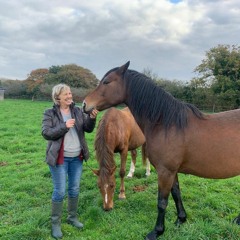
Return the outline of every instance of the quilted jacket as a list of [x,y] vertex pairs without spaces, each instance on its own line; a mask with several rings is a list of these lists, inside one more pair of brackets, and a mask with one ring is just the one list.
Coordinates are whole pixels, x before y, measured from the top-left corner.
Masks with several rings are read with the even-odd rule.
[[[67,128],[60,111],[59,105],[54,104],[52,108],[45,111],[43,115],[42,126],[42,136],[47,140],[48,140],[46,152],[46,161],[49,165],[54,166],[56,165],[58,159],[61,146],[63,142],[64,136],[68,131],[68,128]],[[94,128],[96,123],[96,119],[92,119],[89,115],[85,114],[82,109],[78,107],[73,103],[70,106],[71,115],[75,120],[75,126],[82,148],[82,154],[83,159],[88,160],[89,158],[89,152],[87,144],[85,138],[85,132],[91,133]]]

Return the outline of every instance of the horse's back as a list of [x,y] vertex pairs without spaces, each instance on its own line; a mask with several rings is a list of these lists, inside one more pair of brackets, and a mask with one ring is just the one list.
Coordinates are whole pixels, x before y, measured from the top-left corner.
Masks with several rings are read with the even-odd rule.
[[112,131],[118,131],[116,132],[122,131],[120,132],[125,132],[125,130],[131,130],[131,128],[134,124],[134,120],[135,121],[129,109],[127,108],[122,109],[122,110],[115,108],[109,108],[111,109],[107,110],[102,119],[105,123],[104,123],[106,127],[111,127],[112,129]]
[[136,122],[131,112],[128,108],[125,108],[120,110],[116,108],[110,108],[110,109],[106,111],[102,118],[100,122],[100,125],[102,125],[102,129],[104,127],[105,140],[107,144],[112,146],[112,148],[116,148],[115,152],[116,151],[123,149],[127,147],[130,150],[136,149],[138,147],[142,145],[145,141],[144,135],[143,134]]

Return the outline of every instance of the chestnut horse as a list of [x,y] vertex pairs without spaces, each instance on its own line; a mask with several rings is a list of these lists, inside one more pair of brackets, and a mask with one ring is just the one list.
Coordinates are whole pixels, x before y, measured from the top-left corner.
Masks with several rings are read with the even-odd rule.
[[134,173],[138,147],[142,146],[142,160],[144,165],[146,165],[146,175],[150,176],[150,162],[146,159],[145,146],[145,138],[141,130],[132,115],[129,109],[125,108],[121,110],[114,108],[110,108],[103,116],[99,123],[95,138],[95,148],[97,161],[99,162],[99,170],[93,170],[98,177],[98,186],[103,199],[103,206],[104,210],[111,210],[113,207],[113,198],[116,185],[115,176],[116,165],[114,158],[114,153],[120,153],[120,158],[121,158],[119,175],[121,179],[119,199],[126,199],[124,181],[126,169],[126,164],[128,151],[131,151],[131,155],[132,159],[131,166],[128,176],[132,177]]
[[[193,105],[179,101],[154,83],[151,79],[136,71],[128,69],[130,62],[128,62],[122,66],[115,68],[107,72],[96,89],[85,98],[84,103],[84,110],[88,112],[95,108],[100,111],[119,104],[124,103],[128,106],[146,138],[146,148],[150,162],[155,168],[158,174],[158,214],[155,227],[145,238],[149,240],[154,240],[163,233],[165,228],[164,221],[170,191],[173,185],[177,172],[195,175],[203,178],[222,179],[240,175],[240,109],[217,113],[208,115],[201,112]],[[236,217],[235,222],[240,225],[240,214]]]

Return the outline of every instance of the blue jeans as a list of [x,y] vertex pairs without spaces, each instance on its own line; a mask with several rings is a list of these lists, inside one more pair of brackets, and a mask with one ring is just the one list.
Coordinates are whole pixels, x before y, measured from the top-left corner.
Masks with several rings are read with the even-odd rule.
[[79,157],[64,157],[64,164],[58,165],[54,166],[56,167],[49,166],[52,177],[53,185],[52,201],[56,202],[60,202],[63,201],[66,191],[66,183],[68,179],[68,196],[72,198],[78,197],[80,188],[80,181],[82,173],[82,167],[83,161],[80,160]]

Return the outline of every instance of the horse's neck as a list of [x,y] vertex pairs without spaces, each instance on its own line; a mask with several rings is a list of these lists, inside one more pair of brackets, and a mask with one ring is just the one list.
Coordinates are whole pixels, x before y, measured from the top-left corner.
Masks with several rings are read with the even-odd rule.
[[[124,103],[125,103],[130,110],[135,120],[142,131],[143,132],[144,132],[145,124],[145,120],[136,113],[136,111],[134,111],[134,107],[132,106],[131,105],[127,99]],[[139,104],[141,104],[140,102]]]
[[100,167],[108,169],[111,169],[115,167],[114,153],[107,148],[107,144],[106,143],[104,148],[99,150],[97,155],[99,162]]
[[99,126],[95,140],[95,146],[96,156],[99,163],[100,167],[109,168],[111,168],[115,166],[114,155],[114,151],[111,149],[109,147],[108,140],[107,142],[104,136],[105,136],[106,126],[105,128],[105,123],[104,119],[102,119]]

